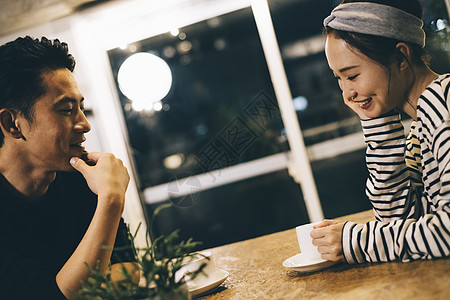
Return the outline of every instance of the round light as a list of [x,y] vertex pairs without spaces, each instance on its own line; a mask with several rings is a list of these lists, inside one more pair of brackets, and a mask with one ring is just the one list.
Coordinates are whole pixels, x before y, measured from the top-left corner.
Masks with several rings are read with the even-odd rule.
[[172,74],[170,68],[166,62],[158,56],[148,53],[136,53],[125,60],[119,69],[118,78],[119,87],[122,93],[128,98],[134,102],[144,103],[149,102],[152,104],[161,100],[167,95],[170,90],[172,83]]
[[305,110],[308,106],[308,101],[306,97],[302,96],[298,96],[293,99],[293,105],[295,110],[297,111],[301,111]]
[[176,169],[180,167],[184,161],[184,155],[182,154],[176,154],[169,156],[164,159],[164,166],[168,169]]
[[446,28],[446,21],[441,19],[438,19],[436,22],[436,27],[438,31],[442,30]]
[[161,111],[163,107],[162,103],[161,102],[157,102],[153,104],[153,109],[156,111]]

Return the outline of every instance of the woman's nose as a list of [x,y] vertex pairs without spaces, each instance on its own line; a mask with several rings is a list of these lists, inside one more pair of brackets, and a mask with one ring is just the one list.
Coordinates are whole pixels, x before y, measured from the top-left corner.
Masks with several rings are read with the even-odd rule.
[[355,100],[357,96],[357,92],[354,89],[350,88],[346,88],[342,89],[343,98],[346,100],[351,101]]

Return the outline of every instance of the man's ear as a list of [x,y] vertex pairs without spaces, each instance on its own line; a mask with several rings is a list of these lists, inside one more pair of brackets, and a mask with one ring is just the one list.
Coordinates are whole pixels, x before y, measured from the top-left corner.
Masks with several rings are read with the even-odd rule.
[[5,136],[9,136],[16,139],[21,139],[25,140],[25,138],[22,134],[20,128],[20,123],[18,119],[16,117],[16,112],[10,109],[4,108],[0,110],[0,126],[2,131]]
[[401,42],[396,45],[397,63],[397,64],[401,71],[405,70],[410,64],[411,58],[411,50],[409,46],[405,43]]

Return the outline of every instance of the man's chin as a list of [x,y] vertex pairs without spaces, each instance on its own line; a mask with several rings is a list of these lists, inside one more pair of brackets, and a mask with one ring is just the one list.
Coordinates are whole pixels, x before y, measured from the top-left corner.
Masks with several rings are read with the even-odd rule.
[[86,152],[84,148],[85,147],[79,146],[72,146],[74,147],[70,147],[68,152],[67,154],[71,157],[76,156],[81,158],[83,154],[84,153]]
[[56,171],[61,172],[73,172],[78,171],[72,167],[69,162],[68,160],[67,163],[64,164],[59,167]]

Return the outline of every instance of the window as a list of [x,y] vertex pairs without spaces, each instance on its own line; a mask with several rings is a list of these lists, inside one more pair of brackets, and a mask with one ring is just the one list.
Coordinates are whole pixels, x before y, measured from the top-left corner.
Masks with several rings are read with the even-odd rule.
[[[214,12],[214,6],[225,1],[198,1],[196,5],[208,4],[211,11],[201,20],[179,28],[167,28],[166,32],[107,51],[116,84],[145,208],[149,215],[159,204],[171,202],[174,206],[161,212],[154,225],[156,235],[180,229],[180,237],[203,241],[206,248],[291,228],[309,221],[300,186],[289,175],[287,168],[290,150],[266,61],[252,11],[250,7],[241,8],[228,12]],[[367,172],[364,161],[365,146],[362,139],[359,120],[342,102],[338,86],[328,67],[323,50],[322,21],[339,1],[331,0],[269,0],[273,23],[293,100],[308,152],[325,217],[331,218],[371,208],[364,191]],[[118,73],[123,62],[136,53],[148,53],[163,59],[170,69],[173,82],[167,95],[162,99],[139,106],[122,93],[118,81]],[[426,10],[427,50],[433,55],[432,68],[438,72],[449,71],[448,40],[448,17],[444,1],[424,1]]]
[[[224,14],[130,44],[126,47],[111,49],[108,54],[115,79],[128,132],[131,149],[146,208],[149,213],[162,203],[172,202],[175,206],[162,212],[156,221],[154,229],[158,233],[168,233],[179,227],[181,238],[193,237],[203,242],[205,248],[290,228],[309,221],[299,186],[289,175],[286,169],[289,149],[284,128],[251,8],[247,8]],[[124,61],[134,54],[143,52],[155,55],[163,59],[171,70],[173,83],[169,93],[159,102],[149,104],[146,108],[133,106],[133,101],[121,92],[118,76],[120,68]]]

